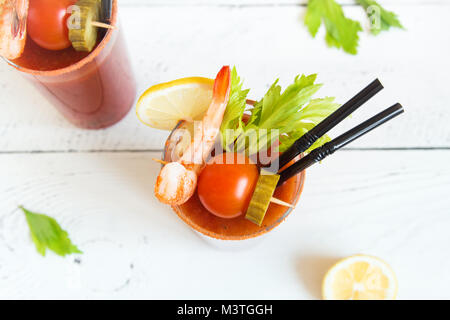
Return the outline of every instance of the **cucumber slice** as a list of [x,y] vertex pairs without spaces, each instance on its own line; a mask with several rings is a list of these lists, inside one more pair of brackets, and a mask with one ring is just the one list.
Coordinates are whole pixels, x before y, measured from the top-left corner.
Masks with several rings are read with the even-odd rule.
[[[69,40],[71,41],[72,45],[76,51],[82,51],[91,52],[96,45],[98,32],[97,31],[97,27],[90,24],[93,22],[99,21],[100,17],[101,4],[101,0],[79,0],[76,4],[79,10],[74,10],[71,18],[79,19],[80,23],[79,28],[73,28],[69,29]],[[74,15],[78,15],[75,18]]]
[[246,219],[247,219],[260,226],[261,226],[275,190],[280,177],[278,174],[274,174],[266,172],[261,172],[251,200],[248,208],[246,214]]

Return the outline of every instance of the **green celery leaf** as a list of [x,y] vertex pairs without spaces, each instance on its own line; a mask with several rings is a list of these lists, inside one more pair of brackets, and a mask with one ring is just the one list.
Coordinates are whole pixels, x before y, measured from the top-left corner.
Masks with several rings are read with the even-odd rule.
[[[381,31],[390,29],[391,27],[395,27],[399,28],[404,29],[397,16],[395,13],[386,10],[379,4],[373,0],[356,0],[365,10],[371,22],[371,30],[372,34],[376,35],[380,33]],[[379,17],[375,16],[379,13]]]
[[323,21],[326,29],[326,41],[329,47],[341,48],[346,52],[352,54],[356,54],[359,40],[358,32],[362,31],[362,28],[359,22],[345,17],[342,7],[333,0],[309,0],[305,19],[305,23],[313,37],[315,37]]
[[289,131],[294,124],[293,121],[301,118],[299,111],[302,106],[309,102],[314,94],[319,90],[322,85],[314,83],[318,75],[314,74],[309,76],[302,75],[295,78],[294,83],[287,87],[283,93],[281,93],[281,86],[278,85],[278,79],[269,89],[263,99],[257,102],[248,124],[244,129],[247,130],[256,127],[266,129],[272,129],[276,128],[285,131]]
[[314,74],[309,76],[302,75],[295,78],[294,83],[287,87],[283,93],[277,79],[266,93],[262,100],[257,102],[251,112],[251,116],[247,125],[242,129],[244,130],[237,140],[236,145],[237,151],[245,150],[249,154],[253,154],[266,148],[270,147],[275,140],[280,135],[288,133],[294,130],[298,122],[302,119],[302,115],[300,111],[303,106],[311,101],[312,96],[317,92],[322,85],[315,83],[317,75]]
[[[297,123],[294,130],[280,137],[280,142],[279,151],[282,152],[286,151],[294,142],[318,124],[336,110],[340,105],[334,102],[334,97],[326,97],[328,98],[310,100],[312,101],[300,111],[301,117]],[[315,142],[306,152],[309,152],[331,140],[327,135],[325,135]]]
[[56,220],[46,215],[34,213],[22,207],[21,208],[25,214],[28,225],[30,229],[31,237],[35,245],[37,250],[41,255],[45,256],[47,248],[59,255],[63,256],[74,253],[82,253],[71,241],[68,236],[68,233],[60,227]]
[[241,132],[243,127],[242,117],[246,107],[246,102],[247,96],[250,90],[242,90],[243,83],[238,75],[235,66],[231,73],[231,84],[230,95],[228,103],[220,129],[222,142],[222,146],[228,151],[232,151],[234,142]]
[[306,121],[307,122],[311,122],[315,124],[318,124],[336,110],[340,105],[334,101],[335,97],[327,97],[325,98],[315,99],[311,100],[309,104],[301,110],[301,114],[300,121],[302,122]]

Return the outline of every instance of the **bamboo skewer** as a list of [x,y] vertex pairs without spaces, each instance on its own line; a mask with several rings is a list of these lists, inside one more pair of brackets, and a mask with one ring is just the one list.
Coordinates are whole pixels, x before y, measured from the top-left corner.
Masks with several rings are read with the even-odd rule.
[[159,159],[155,158],[152,158],[152,160],[163,165],[165,165],[169,163],[169,162]]
[[295,206],[281,200],[273,197],[271,197],[270,202],[280,205],[292,208],[295,208]]
[[91,25],[96,27],[110,29],[116,29],[116,27],[112,25],[96,21],[93,21],[92,23],[91,21]]

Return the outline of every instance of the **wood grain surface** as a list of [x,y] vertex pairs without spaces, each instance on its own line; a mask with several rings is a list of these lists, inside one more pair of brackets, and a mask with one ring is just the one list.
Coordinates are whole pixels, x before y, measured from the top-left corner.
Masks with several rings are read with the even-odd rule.
[[[317,73],[324,86],[317,96],[334,96],[343,103],[377,76],[386,88],[332,133],[337,134],[396,102],[401,102],[407,111],[403,116],[367,136],[308,171],[305,189],[299,204],[286,222],[262,239],[232,250],[220,249],[191,231],[172,211],[153,197],[153,186],[160,166],[150,159],[158,156],[168,133],[149,128],[139,123],[133,110],[117,125],[101,131],[85,131],[74,128],[17,72],[0,61],[0,186],[0,298],[67,298],[284,299],[320,299],[321,280],[326,270],[339,258],[358,253],[377,255],[391,264],[399,279],[399,299],[448,299],[450,282],[450,196],[450,89],[450,37],[450,2],[445,0],[396,0],[379,2],[398,13],[407,30],[393,30],[376,37],[362,32],[359,53],[356,57],[325,46],[323,29],[316,39],[312,39],[303,24],[305,0],[120,0],[121,27],[125,33],[140,93],[151,85],[181,77],[197,75],[212,77],[223,64],[235,65],[256,100],[277,77],[285,86],[299,73]],[[63,259],[49,252],[44,259],[36,253],[20,205],[55,217],[84,253]],[[345,13],[367,25],[364,11],[350,0],[345,0]]]

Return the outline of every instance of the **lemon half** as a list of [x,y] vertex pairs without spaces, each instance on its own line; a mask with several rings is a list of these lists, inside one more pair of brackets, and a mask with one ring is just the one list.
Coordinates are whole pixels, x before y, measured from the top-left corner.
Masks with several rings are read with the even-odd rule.
[[334,265],[327,273],[324,278],[322,289],[323,298],[326,300],[391,300],[396,298],[398,287],[396,276],[390,266],[379,258],[365,255],[356,255],[341,260]]
[[214,80],[200,77],[192,77],[190,78],[184,78],[165,83],[159,84],[151,87],[142,94],[137,103],[137,115],[141,122],[151,127],[164,130],[172,130],[180,120],[185,120],[189,122],[202,119],[212,100]]

